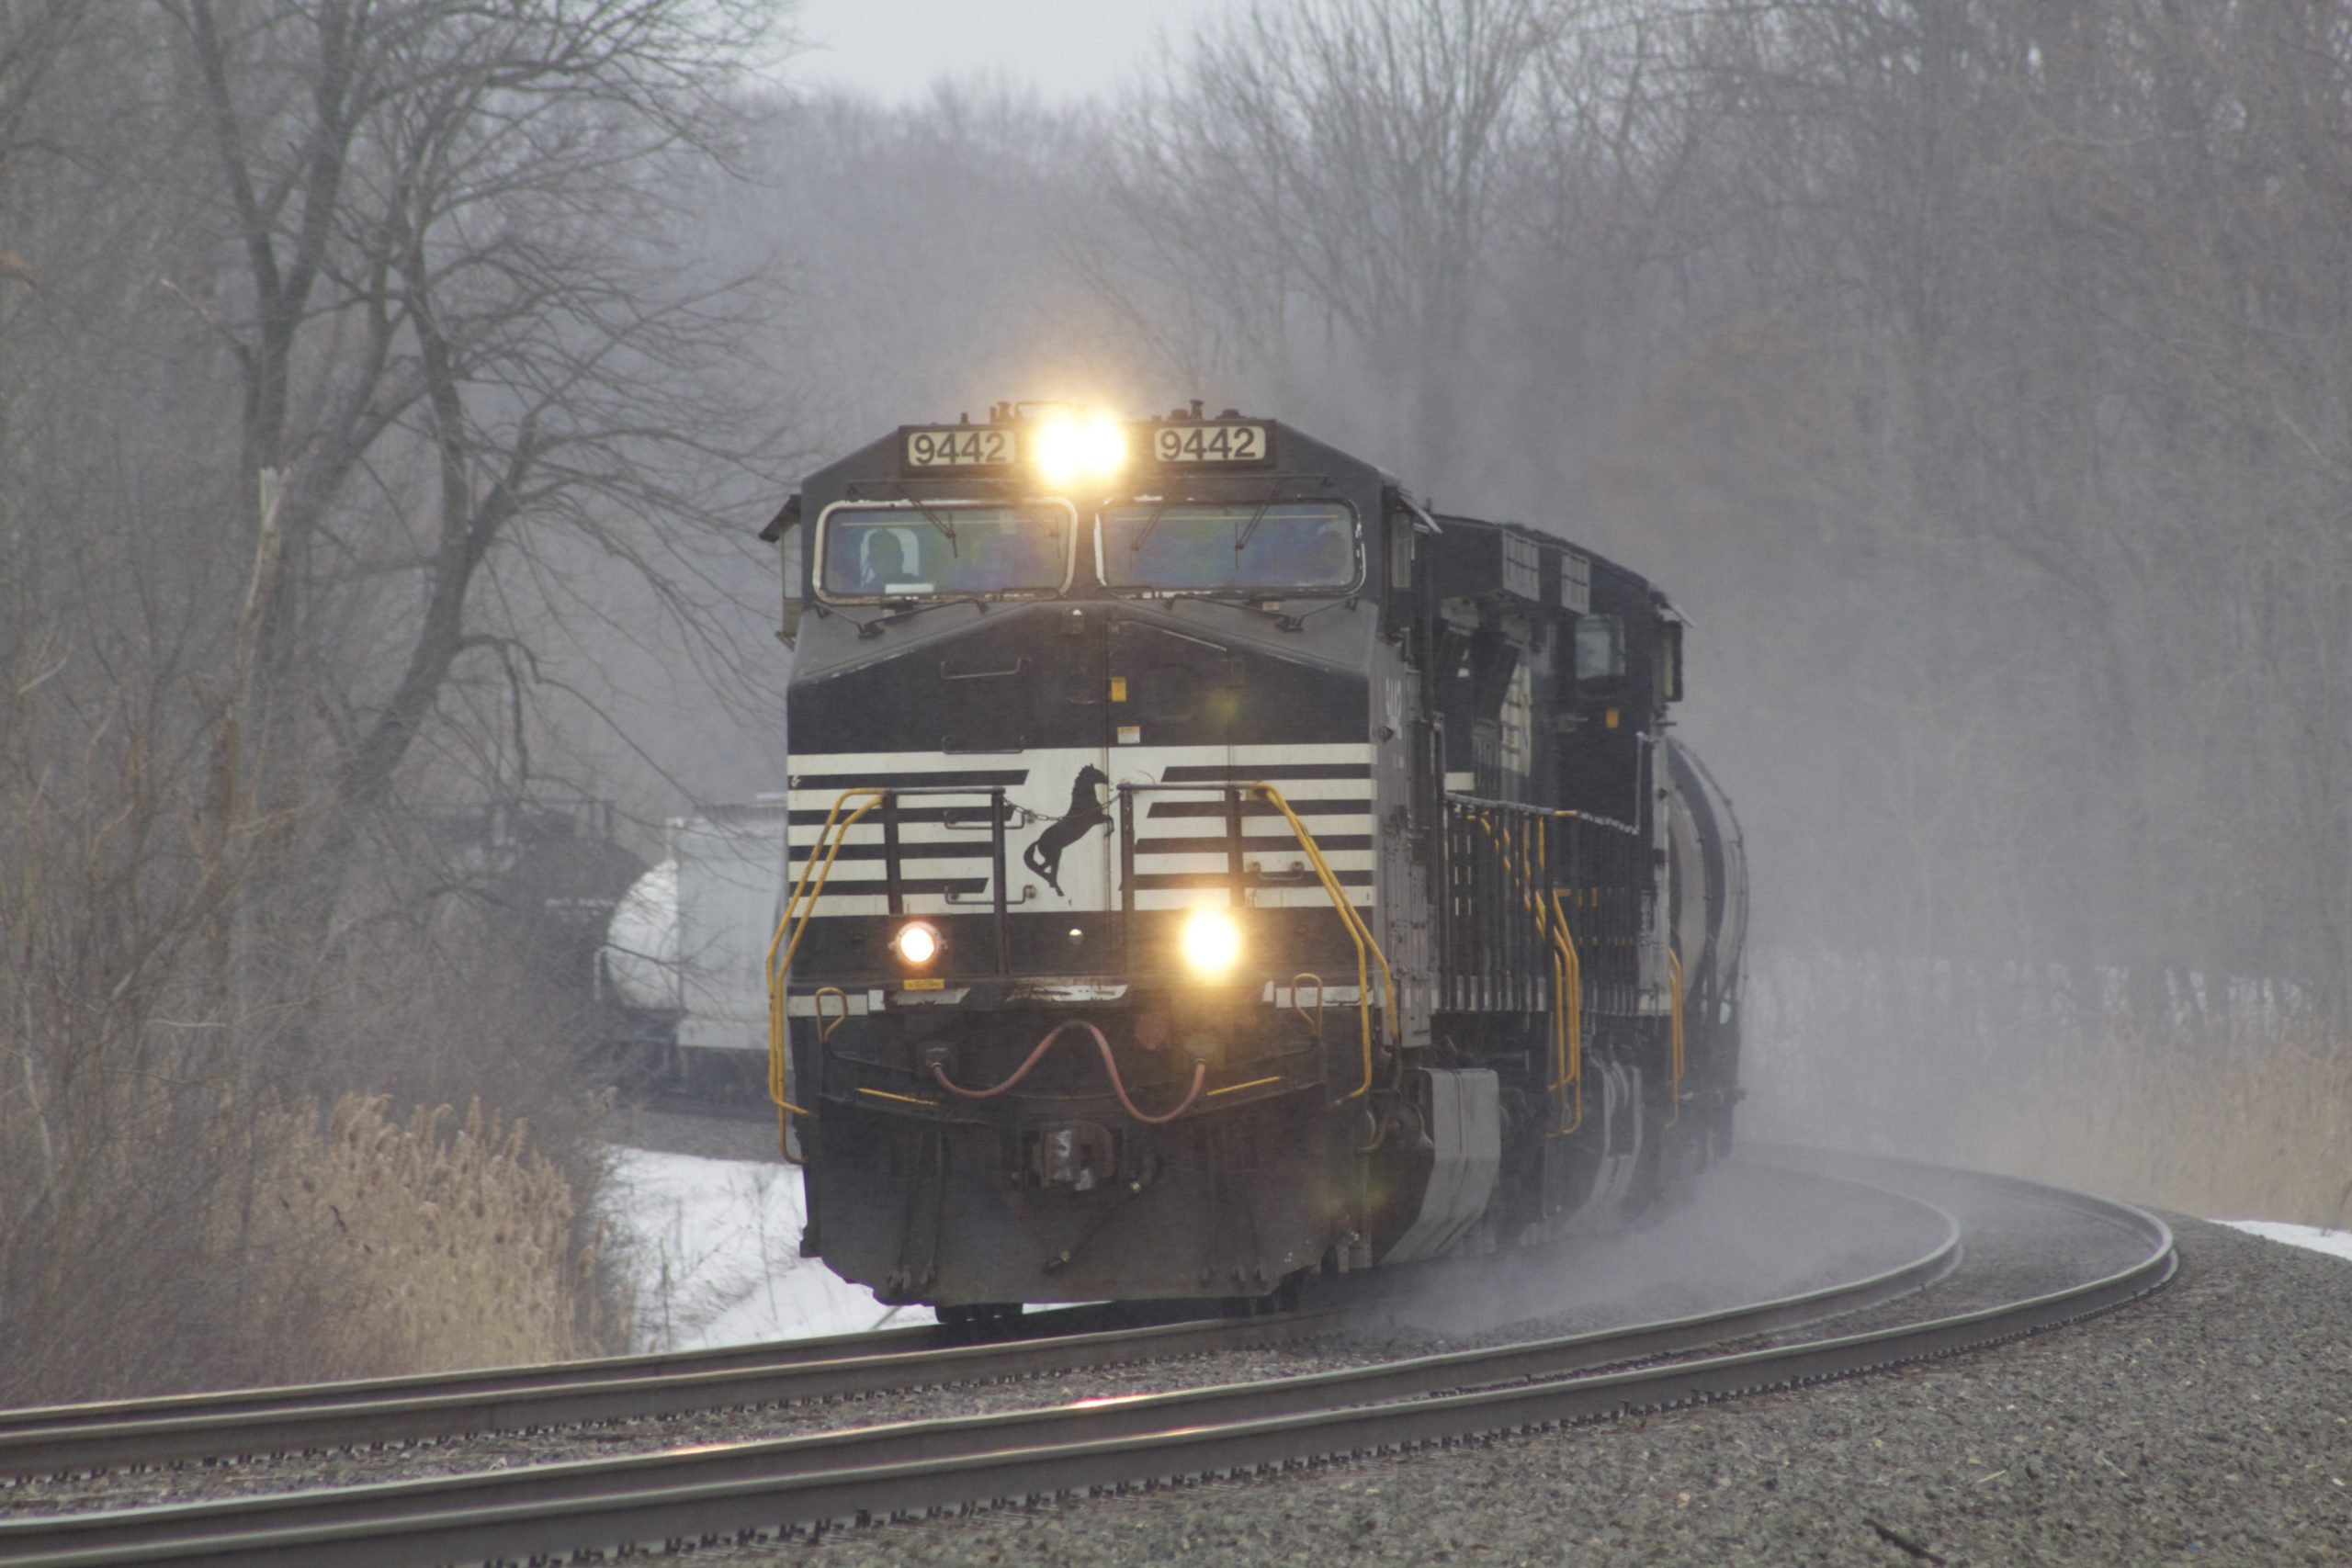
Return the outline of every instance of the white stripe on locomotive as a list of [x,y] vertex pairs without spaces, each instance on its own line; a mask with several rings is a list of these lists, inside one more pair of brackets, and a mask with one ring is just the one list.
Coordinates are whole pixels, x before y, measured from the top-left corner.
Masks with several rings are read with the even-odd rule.
[[[1012,754],[958,757],[932,752],[825,753],[796,757],[792,773],[789,874],[797,883],[811,848],[826,836],[823,818],[850,786],[880,777],[904,787],[948,788],[954,793],[899,796],[900,812],[971,811],[977,818],[994,786],[1025,815],[1005,843],[1009,908],[1032,911],[1100,912],[1116,901],[1116,818],[1089,831],[1062,850],[1066,897],[1057,898],[1022,854],[1072,807],[1074,786],[1086,767],[1110,765],[1112,783],[1158,784],[1177,769],[1273,783],[1313,835],[1351,904],[1373,904],[1372,746],[1359,742],[1302,745],[1211,746],[1038,749]],[[993,907],[989,830],[984,821],[901,820],[897,827],[902,910],[912,915],[967,913]],[[1157,849],[1156,844],[1225,837],[1226,815],[1199,808],[1221,800],[1210,779],[1199,790],[1152,790],[1136,796],[1136,869],[1138,879],[1184,874],[1221,876],[1229,865],[1225,851]],[[1244,897],[1257,908],[1310,908],[1329,902],[1287,821],[1264,802],[1251,802],[1242,818],[1245,863],[1260,871],[1304,873],[1302,886],[1250,887]],[[837,836],[843,848],[813,909],[818,916],[875,916],[888,912],[877,856],[887,835],[876,813]],[[1138,886],[1133,899],[1137,909],[1172,909],[1225,901],[1225,886],[1195,887]],[[1288,772],[1362,769],[1358,777],[1282,777]],[[1113,789],[1097,786],[1096,797],[1106,809],[1116,804]],[[956,855],[923,854],[925,848],[952,846]]]

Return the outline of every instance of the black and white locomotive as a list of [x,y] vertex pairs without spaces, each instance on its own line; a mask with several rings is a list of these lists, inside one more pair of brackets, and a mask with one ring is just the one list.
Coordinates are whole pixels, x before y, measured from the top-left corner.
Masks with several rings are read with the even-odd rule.
[[1730,1145],[1737,1086],[1745,863],[1727,802],[1668,726],[1682,681],[1682,622],[1644,579],[1544,531],[1428,512],[1392,477],[1286,424],[1199,406],[1129,422],[1057,405],[1000,404],[985,421],[904,427],[816,472],[767,529],[785,559],[790,762],[787,889],[772,951],[774,1093],[788,1145],[808,1165],[806,1252],[881,1296],[977,1317],[1024,1302],[1291,1295],[1304,1276],[1548,1240],[1656,1201]]

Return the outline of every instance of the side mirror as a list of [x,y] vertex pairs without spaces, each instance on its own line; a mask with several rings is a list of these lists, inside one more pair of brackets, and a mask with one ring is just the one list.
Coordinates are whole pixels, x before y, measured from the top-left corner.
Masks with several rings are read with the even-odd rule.
[[788,647],[796,645],[804,606],[803,540],[799,526],[801,520],[801,496],[796,491],[757,535],[761,541],[778,544],[782,593],[778,638]]
[[805,573],[804,569],[804,534],[797,519],[782,530],[778,539],[782,592],[778,637],[787,646],[796,646],[804,609]]
[[1381,547],[1385,583],[1385,607],[1389,635],[1401,637],[1419,617],[1422,595],[1416,582],[1416,558],[1420,549],[1417,535],[1438,533],[1438,525],[1424,510],[1398,487],[1389,486],[1382,491]]

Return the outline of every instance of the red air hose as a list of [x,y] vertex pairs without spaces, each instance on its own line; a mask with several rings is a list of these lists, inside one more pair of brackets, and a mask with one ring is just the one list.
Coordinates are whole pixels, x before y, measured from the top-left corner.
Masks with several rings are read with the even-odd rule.
[[1204,1089],[1206,1062],[1196,1062],[1193,1084],[1182,1101],[1164,1114],[1152,1115],[1142,1112],[1129,1097],[1106,1037],[1100,1029],[1090,1021],[1073,1020],[1063,1022],[1045,1036],[1012,1075],[991,1089],[975,1089],[960,1087],[949,1078],[944,1066],[934,1066],[932,1076],[942,1088],[961,1099],[977,1100],[991,1098],[1012,1089],[1028,1075],[1064,1032],[1074,1024],[1089,1032],[1097,1044],[1114,1093],[1128,1114],[1138,1122],[1158,1126],[1173,1121],[1193,1106]]

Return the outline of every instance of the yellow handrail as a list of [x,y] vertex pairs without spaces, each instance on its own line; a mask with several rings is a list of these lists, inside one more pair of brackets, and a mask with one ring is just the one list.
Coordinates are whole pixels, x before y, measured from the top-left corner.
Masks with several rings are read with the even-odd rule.
[[[1319,1043],[1323,1036],[1322,1014],[1325,1007],[1325,985],[1318,974],[1302,971],[1294,975],[1291,983],[1293,1008],[1309,1024],[1314,1038]],[[1300,982],[1308,980],[1314,983],[1317,1002],[1315,1012],[1310,1018],[1299,998],[1304,992]]]
[[1392,1042],[1396,1036],[1397,1023],[1394,976],[1387,960],[1333,874],[1308,829],[1272,784],[1256,781],[1240,784],[1238,787],[1258,791],[1267,798],[1286,819],[1356,945],[1359,979],[1359,1003],[1363,1048],[1363,1083],[1343,1099],[1351,1100],[1366,1096],[1373,1087],[1374,1070],[1369,973],[1366,964],[1367,948],[1383,974],[1386,1021]]
[[[1465,813],[1496,847],[1506,877],[1517,876],[1522,906],[1533,911],[1539,939],[1550,951],[1554,987],[1553,1023],[1556,1076],[1549,1087],[1555,1098],[1572,1090],[1575,1117],[1566,1127],[1555,1126],[1553,1135],[1567,1135],[1580,1129],[1582,1120],[1581,1042],[1582,1033],[1581,964],[1562,901],[1565,890],[1550,889],[1548,906],[1537,874],[1548,881],[1548,817],[1577,815],[1571,812],[1553,812],[1521,825],[1516,848],[1509,829],[1497,830],[1487,811]],[[1536,846],[1532,862],[1527,848],[1531,837]]]
[[1671,988],[1669,1000],[1670,1033],[1670,1091],[1671,1110],[1666,1124],[1671,1127],[1679,1122],[1680,1098],[1679,1091],[1685,1070],[1684,1047],[1683,976],[1679,955],[1669,947],[1668,953]]
[[[1541,817],[1519,824],[1516,871],[1522,907],[1533,914],[1539,944],[1552,951],[1555,989],[1553,1008],[1555,1037],[1559,1034],[1562,1003],[1557,988],[1561,982],[1557,936],[1553,932],[1541,880],[1548,878],[1548,820]],[[1483,811],[1470,814],[1470,818],[1496,846],[1506,878],[1513,875],[1513,848],[1510,829],[1498,832],[1489,820],[1490,814]],[[1566,962],[1573,968],[1577,963],[1572,948]],[[1532,858],[1527,848],[1532,840],[1536,849]]]
[[[826,1043],[849,1015],[849,1004],[846,993],[837,987],[826,986],[819,988],[811,995],[812,1015],[817,1021],[820,1043]],[[841,1001],[842,1011],[829,1016],[822,1010],[822,998],[827,995],[832,995]]]
[[[1558,1114],[1556,1102],[1561,1084],[1566,1082],[1568,1066],[1567,1012],[1580,1002],[1580,976],[1577,981],[1579,996],[1570,998],[1571,978],[1577,964],[1571,944],[1564,948],[1566,939],[1565,917],[1554,923],[1552,904],[1557,894],[1546,898],[1545,892],[1549,883],[1548,841],[1549,816],[1535,818],[1531,829],[1536,844],[1536,856],[1528,885],[1535,908],[1539,942],[1550,951],[1553,976],[1550,1010],[1555,1037],[1555,1066],[1560,1073],[1550,1092],[1555,1101],[1555,1129],[1557,1134]],[[1577,1118],[1566,1131],[1572,1134],[1581,1123],[1580,1080],[1577,1086]],[[1580,1069],[1580,1050],[1576,1062]]]
[[[769,1094],[777,1108],[780,1146],[787,1138],[789,1115],[814,1115],[789,1100],[784,979],[849,829],[885,798],[888,791],[877,786],[863,786],[842,791],[829,812],[783,911],[765,955],[769,1013]],[[844,820],[836,821],[844,805],[856,795],[871,796]],[[779,946],[784,950],[782,964],[776,961]],[[800,908],[805,894],[808,908]]]
[[1544,923],[1536,877],[1537,862],[1531,862],[1528,844],[1538,837],[1538,830],[1543,825],[1543,818],[1528,819],[1522,818],[1519,824],[1520,852],[1522,906],[1535,912],[1538,931],[1542,931]]
[[1562,901],[1564,890],[1553,890],[1551,896],[1555,919],[1553,932],[1559,961],[1557,973],[1565,1005],[1555,1010],[1555,1061],[1559,1075],[1551,1087],[1555,1096],[1573,1085],[1575,1118],[1566,1128],[1555,1128],[1555,1135],[1570,1134],[1580,1129],[1583,1113],[1581,1071],[1582,1017],[1580,961]]
[[[779,1134],[782,1139],[788,1115],[813,1115],[788,1100],[784,980],[849,830],[889,793],[880,785],[846,789],[837,797],[809,851],[808,858],[782,913],[766,954],[770,1025],[770,1097],[779,1109]],[[1345,1098],[1351,1100],[1369,1094],[1374,1077],[1367,951],[1381,971],[1388,1031],[1393,1041],[1397,1027],[1395,983],[1391,965],[1334,874],[1314,837],[1274,784],[1256,780],[1237,785],[1263,795],[1285,818],[1349,932],[1357,951],[1363,1082]],[[871,796],[842,820],[840,814],[851,798]]]

